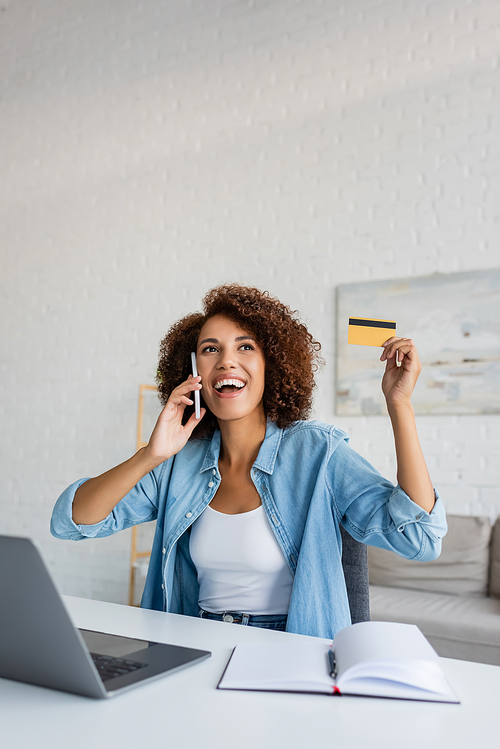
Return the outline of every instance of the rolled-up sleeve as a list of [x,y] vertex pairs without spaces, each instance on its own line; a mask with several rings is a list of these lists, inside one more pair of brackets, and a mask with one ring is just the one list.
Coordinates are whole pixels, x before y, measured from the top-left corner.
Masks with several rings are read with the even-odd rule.
[[398,484],[391,495],[388,505],[388,512],[394,524],[397,533],[401,535],[404,540],[408,539],[414,549],[420,542],[420,549],[414,559],[424,561],[429,561],[436,558],[441,553],[441,541],[447,532],[446,516],[443,503],[438,493],[434,488],[435,503],[430,513],[429,513],[412,501]]
[[124,498],[119,502],[108,516],[98,523],[90,525],[76,524],[72,518],[74,497],[77,490],[88,478],[79,479],[64,490],[55,504],[51,518],[50,531],[55,538],[70,540],[82,540],[86,538],[105,537],[140,523],[156,520],[158,509],[158,477],[156,473],[159,469],[154,470],[142,478]]
[[399,485],[395,486],[385,478],[363,458],[349,447],[345,433],[333,435],[332,451],[328,467],[327,478],[332,498],[333,507],[340,521],[352,536],[363,543],[391,550],[409,559],[428,561],[437,558],[441,551],[441,540],[447,531],[445,510],[439,494],[435,491],[435,505],[430,513],[415,503]]

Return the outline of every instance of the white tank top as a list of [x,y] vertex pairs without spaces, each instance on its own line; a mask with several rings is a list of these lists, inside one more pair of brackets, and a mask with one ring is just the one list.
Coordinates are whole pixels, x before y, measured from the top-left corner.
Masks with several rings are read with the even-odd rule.
[[200,587],[199,606],[204,610],[215,613],[227,611],[236,611],[249,614],[287,614],[288,610],[293,578],[268,522],[262,505],[255,510],[238,514],[220,513],[209,506],[192,525],[190,539],[190,553],[196,568]]

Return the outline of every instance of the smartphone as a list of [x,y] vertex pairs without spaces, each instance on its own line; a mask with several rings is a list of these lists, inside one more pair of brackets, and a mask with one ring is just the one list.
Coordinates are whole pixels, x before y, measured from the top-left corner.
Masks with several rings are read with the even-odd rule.
[[[195,415],[196,419],[200,419],[200,391],[195,389],[194,393],[195,411]],[[191,354],[192,373],[193,377],[198,376],[196,364],[196,355],[193,351]]]

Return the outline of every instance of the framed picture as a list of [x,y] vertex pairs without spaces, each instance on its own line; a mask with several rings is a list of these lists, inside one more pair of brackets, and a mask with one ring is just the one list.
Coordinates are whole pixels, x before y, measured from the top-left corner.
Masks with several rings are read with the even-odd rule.
[[423,368],[412,399],[416,414],[500,414],[500,269],[489,270],[340,285],[337,290],[337,338],[336,413],[340,415],[373,415],[387,412],[381,388],[381,381],[385,364],[379,361],[381,348],[347,344],[349,317],[396,320],[396,335],[412,338],[416,344]]

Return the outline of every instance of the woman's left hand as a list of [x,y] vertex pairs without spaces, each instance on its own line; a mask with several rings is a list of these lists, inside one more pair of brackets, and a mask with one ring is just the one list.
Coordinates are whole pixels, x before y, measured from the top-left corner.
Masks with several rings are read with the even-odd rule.
[[386,399],[388,407],[403,404],[410,404],[411,396],[422,368],[413,339],[392,337],[383,344],[384,350],[380,357],[380,361],[386,361],[386,366],[382,382],[382,390]]

